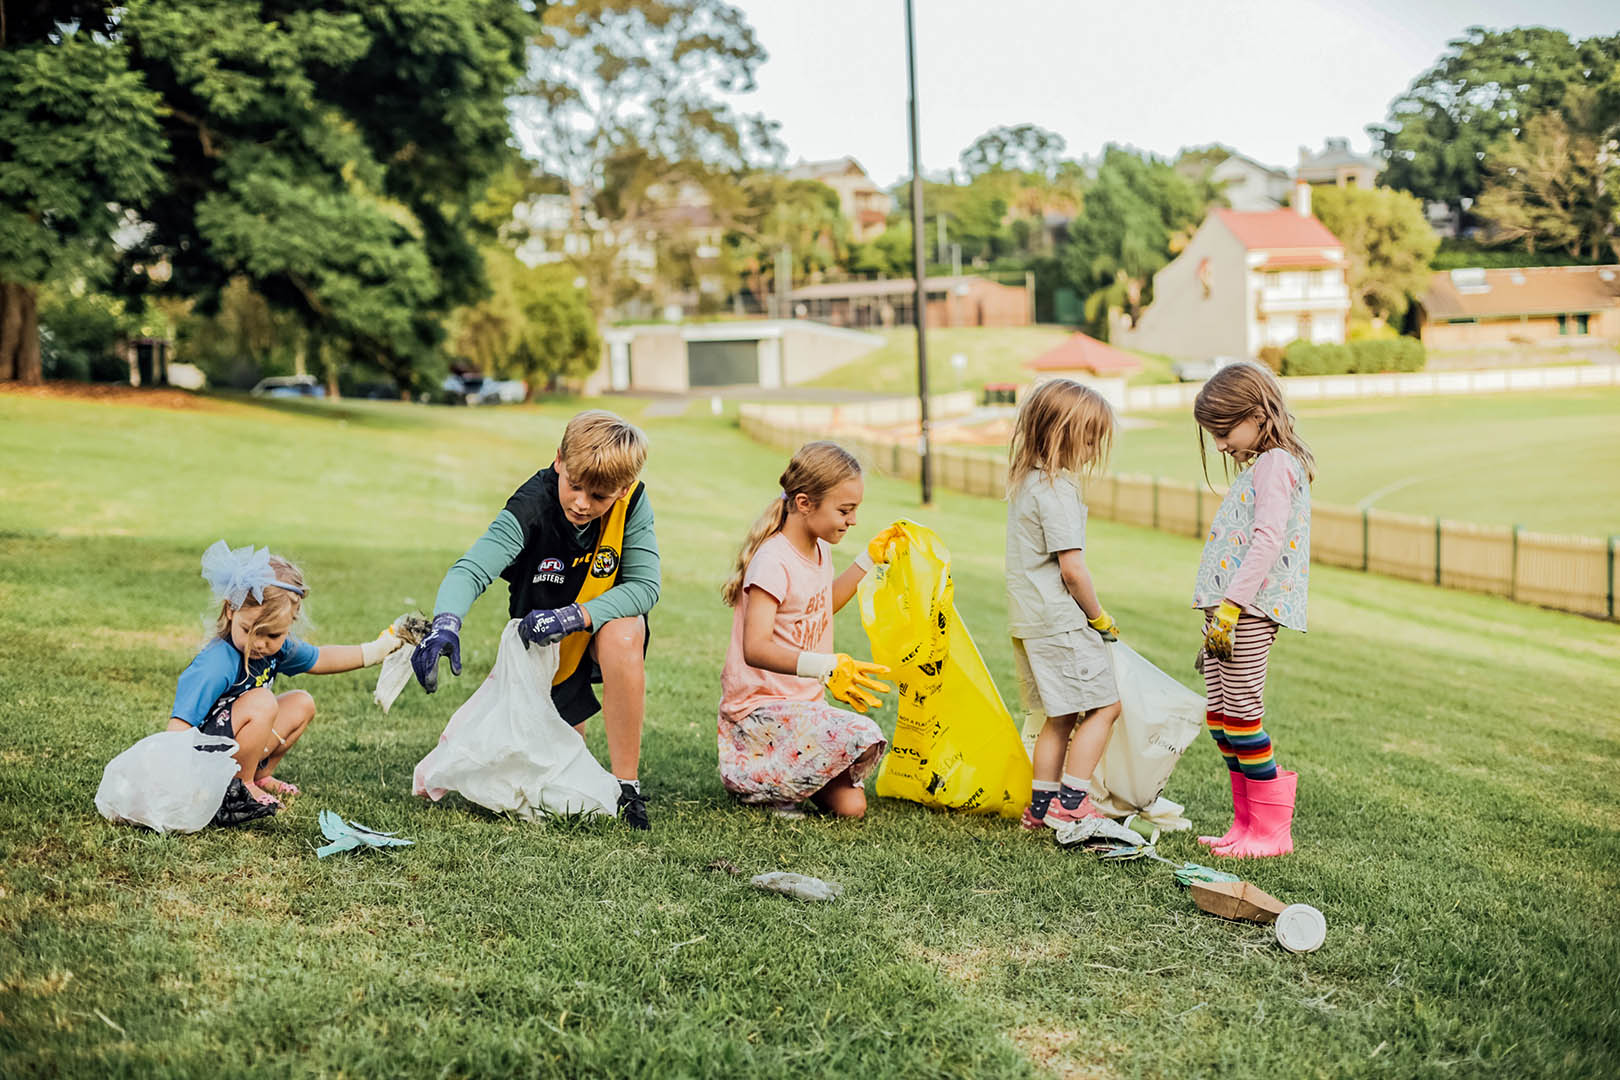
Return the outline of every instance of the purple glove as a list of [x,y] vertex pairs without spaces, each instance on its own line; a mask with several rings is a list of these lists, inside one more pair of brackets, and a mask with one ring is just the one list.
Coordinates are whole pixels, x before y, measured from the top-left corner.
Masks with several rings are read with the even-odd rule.
[[544,646],[554,644],[568,635],[587,628],[584,610],[580,604],[574,603],[562,608],[531,610],[519,623],[519,634],[525,646],[538,645]]
[[411,657],[412,667],[419,682],[427,694],[434,693],[438,687],[438,662],[441,655],[446,655],[450,662],[452,673],[458,677],[462,671],[459,653],[459,632],[463,620],[451,613],[445,612],[435,615],[430,634],[417,646]]

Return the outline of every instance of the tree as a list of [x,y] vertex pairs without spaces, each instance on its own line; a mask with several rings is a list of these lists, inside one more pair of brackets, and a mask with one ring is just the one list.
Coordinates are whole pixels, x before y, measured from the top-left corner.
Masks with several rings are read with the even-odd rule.
[[[1564,31],[1533,27],[1494,31],[1472,26],[1464,36],[1449,43],[1447,52],[1393,101],[1385,123],[1368,127],[1376,151],[1387,159],[1383,183],[1463,210],[1482,193],[1487,179],[1485,161],[1492,146],[1505,139],[1518,139],[1532,116],[1561,109],[1572,87],[1613,85],[1615,67],[1620,64],[1620,34],[1574,43]],[[1609,119],[1597,118],[1601,129],[1614,121],[1620,99],[1605,105]]]
[[725,97],[753,89],[755,73],[766,56],[741,11],[719,0],[579,0],[547,8],[529,60],[528,74],[514,108],[516,128],[526,154],[546,173],[561,179],[569,199],[569,263],[588,280],[598,309],[662,287],[655,276],[639,282],[623,271],[626,249],[650,236],[666,249],[657,255],[665,270],[687,278],[697,276],[689,257],[696,249],[672,252],[690,217],[678,211],[702,207],[722,230],[742,207],[734,182],[754,164],[780,155],[771,124],[756,116],[740,115]]
[[216,309],[228,282],[240,277],[274,308],[294,313],[321,348],[366,360],[408,390],[437,353],[446,309],[473,300],[484,286],[472,207],[492,177],[512,158],[505,98],[520,73],[524,44],[536,18],[509,0],[383,0],[308,4],[290,2],[133,0],[118,9],[117,32],[137,73],[164,98],[162,133],[172,164],[169,186],[140,207],[149,231],[125,259],[130,266],[163,266],[169,273],[161,285],[131,273],[125,288],[196,297],[202,314]]
[[851,241],[849,224],[843,216],[837,192],[818,180],[790,179],[777,172],[761,171],[745,176],[738,185],[742,206],[733,212],[727,244],[738,272],[757,296],[764,297],[776,289],[776,255],[785,248],[792,254],[794,279],[810,277],[848,263]]
[[1092,184],[1086,190],[1083,210],[1069,226],[1070,246],[1064,257],[1066,270],[1077,291],[1087,298],[1087,318],[1094,332],[1106,337],[1111,312],[1123,311],[1134,324],[1151,299],[1151,278],[1188,240],[1217,196],[1208,183],[1194,183],[1157,157],[1110,144]]
[[130,66],[127,46],[106,36],[111,22],[99,4],[56,5],[65,25],[58,25],[45,5],[8,5],[0,29],[0,379],[36,383],[43,379],[38,318],[38,289],[86,254],[107,249],[122,206],[138,203],[160,187],[167,154],[159,132],[160,98]]
[[1409,193],[1384,188],[1372,189],[1324,186],[1312,191],[1311,210],[1345,247],[1347,275],[1352,304],[1351,318],[1363,319],[1376,318],[1398,328],[1412,300],[1424,294],[1431,273],[1430,262],[1438,248],[1439,238],[1428,224],[1421,201]]
[[449,318],[449,338],[452,351],[476,364],[484,372],[504,378],[523,378],[532,389],[537,384],[553,385],[558,377],[589,374],[599,363],[601,347],[594,318],[584,291],[576,286],[573,269],[560,265],[529,267],[504,246],[492,244],[483,250],[492,293],[476,304],[457,309]]
[[1033,124],[997,127],[980,136],[958,156],[964,173],[971,179],[995,170],[1053,176],[1056,172],[1067,142],[1060,135]]
[[[1491,226],[1491,241],[1505,244],[1522,242],[1532,255],[1538,247],[1565,251],[1579,260],[1620,255],[1620,191],[1616,187],[1616,155],[1610,140],[1570,124],[1563,112],[1547,112],[1530,118],[1520,139],[1503,139],[1488,156],[1486,185],[1474,212]],[[1591,102],[1575,110],[1579,115],[1592,108]]]

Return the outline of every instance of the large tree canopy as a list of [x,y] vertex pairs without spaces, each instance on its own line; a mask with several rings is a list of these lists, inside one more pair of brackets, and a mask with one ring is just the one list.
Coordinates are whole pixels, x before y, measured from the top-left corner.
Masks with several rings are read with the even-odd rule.
[[1496,30],[1474,27],[1449,44],[1447,52],[1393,101],[1385,123],[1368,127],[1377,151],[1388,160],[1382,183],[1460,208],[1480,195],[1486,183],[1486,160],[1494,143],[1521,137],[1531,116],[1563,109],[1573,87],[1606,87],[1600,129],[1620,118],[1620,94],[1614,93],[1616,68],[1620,66],[1620,34],[1575,42],[1563,31],[1537,27]]
[[58,29],[54,22],[39,17],[39,7],[17,5],[16,20],[7,19],[0,47],[0,380],[40,381],[42,374],[37,317],[37,290],[62,268],[95,249],[106,246],[119,218],[119,205],[138,204],[163,184],[167,150],[159,134],[160,98],[129,65],[128,53],[96,35],[108,27],[94,5],[83,5],[77,30]]
[[1431,274],[1429,266],[1440,241],[1426,219],[1421,201],[1411,194],[1384,188],[1373,189],[1323,186],[1312,193],[1311,210],[1344,245],[1348,264],[1347,274],[1352,303],[1352,319],[1379,318],[1398,328],[1412,301],[1423,294]]
[[[511,159],[506,98],[521,71],[525,42],[538,23],[532,7],[509,0],[132,0],[122,5],[79,5],[77,33],[54,25],[34,47],[5,55],[6,90],[23,63],[50,64],[67,88],[52,138],[89,158],[95,167],[56,163],[33,216],[63,233],[74,207],[134,206],[146,227],[125,255],[124,289],[197,297],[205,310],[233,278],[241,278],[274,306],[292,312],[321,338],[346,346],[409,386],[416,366],[435,353],[446,309],[473,299],[485,288],[472,207],[492,175]],[[48,128],[43,77],[29,94],[0,93],[0,130]],[[14,183],[0,176],[0,212],[30,215]],[[106,234],[106,223],[86,220],[75,231]]]

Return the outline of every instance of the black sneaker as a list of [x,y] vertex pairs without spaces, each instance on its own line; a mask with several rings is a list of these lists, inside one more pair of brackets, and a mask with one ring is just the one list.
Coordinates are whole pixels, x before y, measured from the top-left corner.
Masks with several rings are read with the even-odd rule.
[[646,810],[646,801],[644,796],[636,787],[629,783],[621,782],[621,790],[617,805],[618,817],[632,828],[645,831],[651,830]]

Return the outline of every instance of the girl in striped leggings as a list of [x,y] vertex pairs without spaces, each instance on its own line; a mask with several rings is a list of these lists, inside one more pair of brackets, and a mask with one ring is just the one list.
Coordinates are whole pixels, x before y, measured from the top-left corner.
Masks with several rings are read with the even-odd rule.
[[1199,661],[1207,690],[1206,723],[1226,763],[1231,785],[1235,822],[1224,835],[1198,838],[1218,854],[1239,857],[1283,856],[1293,850],[1291,831],[1298,774],[1279,770],[1264,723],[1263,692],[1268,654],[1280,626],[1305,632],[1309,566],[1310,483],[1314,476],[1312,454],[1296,433],[1278,382],[1265,367],[1245,361],[1222,368],[1202,388],[1193,404],[1203,455],[1205,432],[1238,469],[1208,533],[1195,587],[1193,606],[1205,612],[1204,642]]

